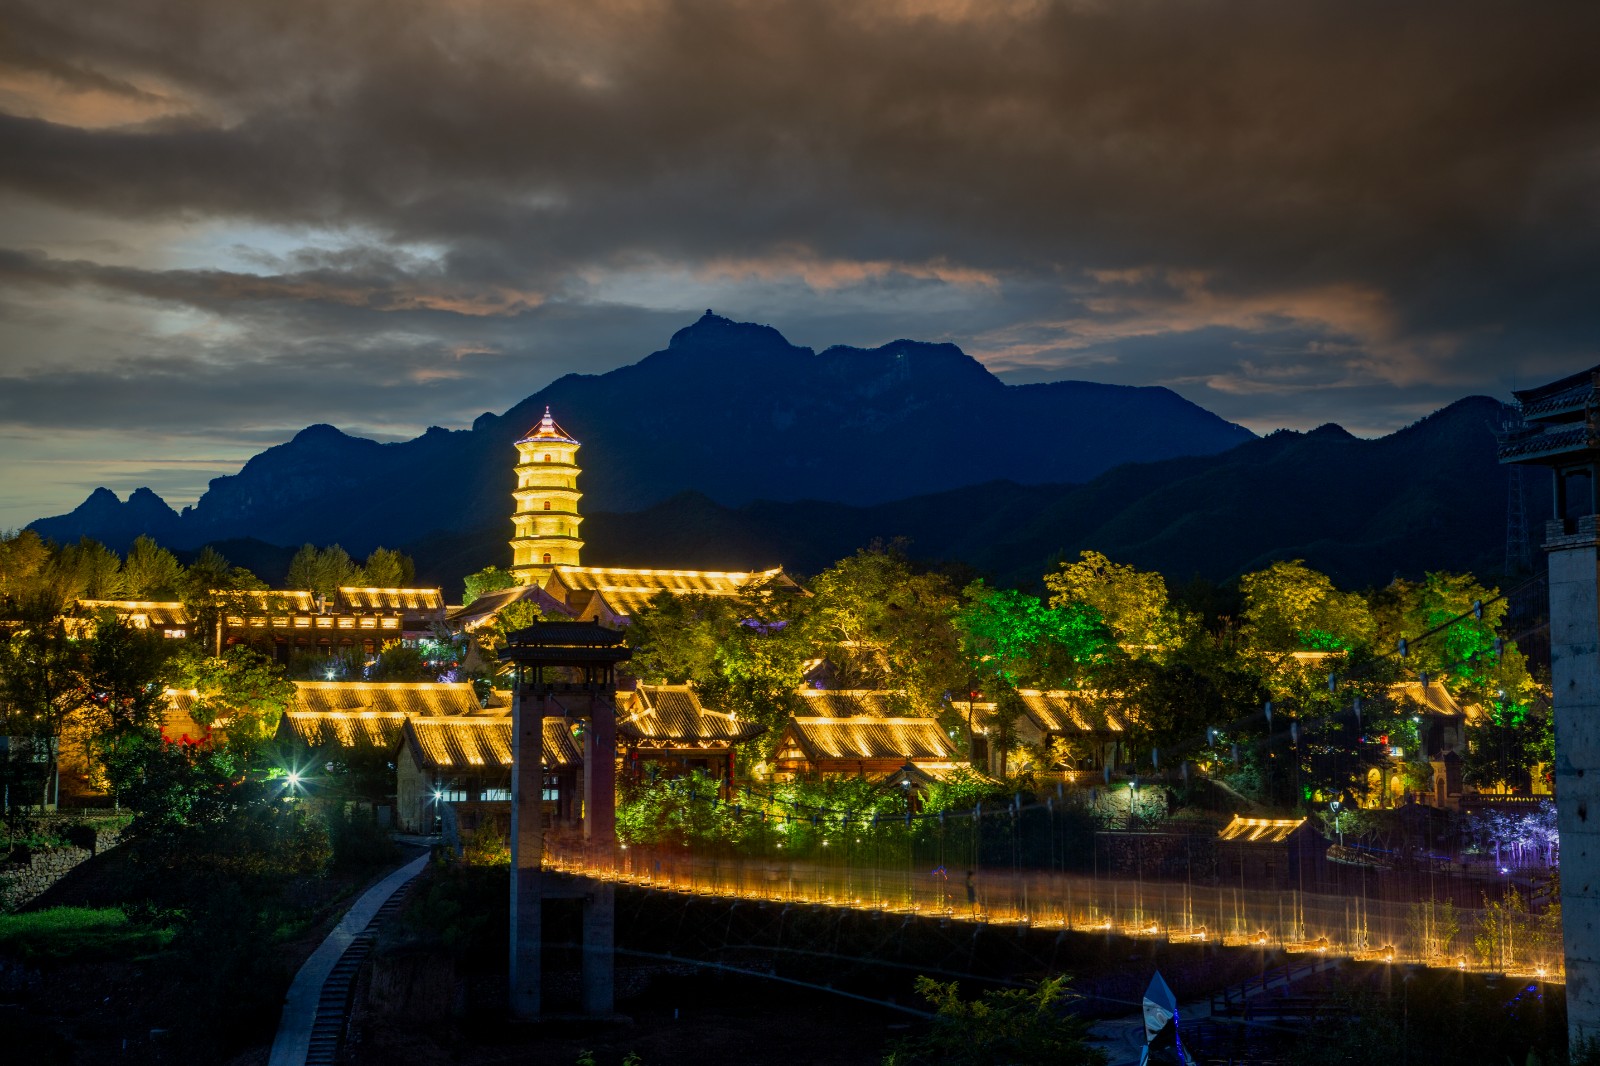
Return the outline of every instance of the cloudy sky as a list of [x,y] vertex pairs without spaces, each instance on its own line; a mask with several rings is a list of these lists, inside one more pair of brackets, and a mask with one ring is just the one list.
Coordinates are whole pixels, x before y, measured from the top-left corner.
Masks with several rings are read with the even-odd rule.
[[315,421],[389,440],[503,409],[565,372],[600,372],[642,357],[705,309],[777,326],[795,343],[872,345],[898,337],[957,342],[1009,382],[1073,378],[1165,386],[1258,431],[1336,421],[1361,434],[1385,433],[1469,392],[1499,394],[1600,362],[1600,80],[1594,73],[1600,6],[1593,3],[1128,0],[1076,3],[940,0],[0,0],[0,529],[71,508],[95,486],[150,486],[180,505],[256,451]]

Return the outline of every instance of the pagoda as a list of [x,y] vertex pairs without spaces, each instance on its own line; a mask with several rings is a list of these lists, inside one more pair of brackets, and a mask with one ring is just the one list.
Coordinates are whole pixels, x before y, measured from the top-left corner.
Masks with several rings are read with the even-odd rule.
[[575,462],[579,443],[556,424],[547,406],[541,420],[515,445],[518,451],[517,480],[514,501],[511,573],[521,585],[539,584],[554,566],[578,567],[583,543],[578,530],[582,519],[577,506],[582,494],[576,486],[580,469]]

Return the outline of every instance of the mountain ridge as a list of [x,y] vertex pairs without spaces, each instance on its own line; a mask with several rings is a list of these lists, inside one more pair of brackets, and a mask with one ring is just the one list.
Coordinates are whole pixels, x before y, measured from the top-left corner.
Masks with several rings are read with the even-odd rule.
[[[686,490],[700,491],[723,506],[738,507],[757,499],[829,498],[861,506],[1006,477],[1027,484],[1082,482],[1122,463],[1224,451],[1255,436],[1163,388],[1072,382],[1009,387],[954,344],[899,340],[872,349],[835,345],[820,352],[790,343],[774,327],[734,321],[709,313],[672,334],[667,347],[604,374],[563,376],[498,415],[486,411],[466,430],[431,429],[412,440],[380,444],[319,423],[251,457],[237,473],[213,479],[207,492],[173,520],[160,516],[161,538],[182,549],[217,540],[253,538],[269,543],[340,542],[352,552],[477,529],[509,518],[516,441],[549,405],[582,443],[584,507],[589,511],[636,511]],[[117,513],[98,492],[75,511],[31,523],[40,533],[61,541],[88,535],[122,549],[155,518],[142,512]]]

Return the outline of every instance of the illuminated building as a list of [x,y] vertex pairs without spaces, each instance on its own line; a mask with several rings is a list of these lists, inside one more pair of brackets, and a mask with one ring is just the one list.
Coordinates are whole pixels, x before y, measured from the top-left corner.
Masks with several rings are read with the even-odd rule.
[[397,640],[412,641],[432,635],[432,626],[445,618],[443,596],[438,588],[379,588],[339,587],[331,599],[303,590],[233,590],[212,592],[216,605],[215,620],[208,623],[192,618],[189,608],[181,602],[77,600],[73,620],[85,623],[108,610],[136,628],[156,630],[171,638],[191,636],[197,624],[209,629],[207,642],[214,654],[236,645],[248,645],[286,664],[294,651],[328,656],[343,652],[377,653],[384,644]]
[[934,718],[885,718],[864,715],[846,718],[792,717],[779,740],[774,757],[775,781],[838,776],[894,775],[908,764],[932,778],[967,766]]
[[516,444],[517,456],[510,571],[519,587],[485,594],[449,616],[451,625],[470,631],[488,622],[511,601],[532,600],[546,617],[562,617],[618,629],[658,594],[735,596],[757,586],[798,593],[798,587],[779,567],[760,571],[724,571],[584,566],[579,562],[582,549],[578,454],[580,442],[554,421],[548,406],[542,419]]
[[578,566],[583,543],[579,531],[582,519],[577,506],[582,494],[576,486],[580,469],[575,461],[580,444],[555,423],[547,406],[543,418],[515,445],[518,453],[512,547],[513,558],[511,572],[521,585],[534,584],[552,566]]

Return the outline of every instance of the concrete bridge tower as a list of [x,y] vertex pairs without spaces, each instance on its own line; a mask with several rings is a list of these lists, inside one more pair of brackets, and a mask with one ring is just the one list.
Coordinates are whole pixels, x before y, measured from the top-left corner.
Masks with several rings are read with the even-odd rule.
[[578,506],[582,494],[576,485],[580,469],[575,461],[580,444],[555,423],[547,406],[541,420],[516,445],[518,456],[514,500],[511,572],[520,584],[533,584],[542,580],[552,566],[578,566],[583,542],[578,531],[582,520]]
[[581,1015],[594,1018],[609,1018],[614,1012],[614,889],[611,882],[547,869],[543,811],[544,768],[543,747],[545,720],[558,718],[583,737],[583,784],[580,838],[547,842],[564,858],[580,861],[586,869],[613,869],[615,861],[615,776],[616,756],[615,665],[631,656],[620,634],[592,622],[540,622],[511,634],[499,658],[514,666],[512,716],[513,744],[510,898],[510,1005],[513,1018],[532,1021],[542,1017],[542,948],[545,899],[581,900],[581,927],[571,931],[582,944]]
[[1554,516],[1546,523],[1543,546],[1548,555],[1557,814],[1561,849],[1561,895],[1569,1032],[1575,1050],[1579,1040],[1600,1038],[1600,513],[1600,366],[1541,387],[1515,392],[1524,427],[1501,436],[1499,462],[1547,466],[1554,474]]

